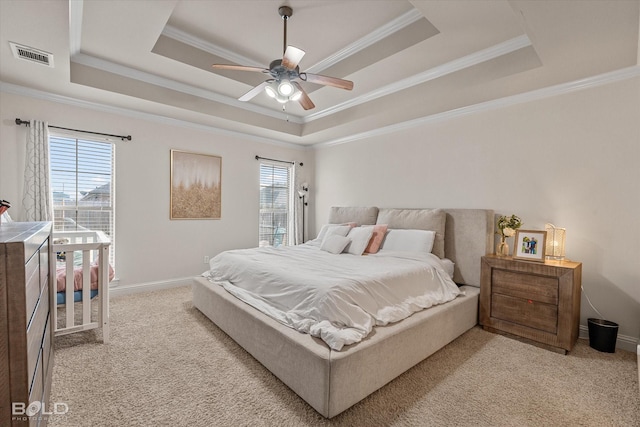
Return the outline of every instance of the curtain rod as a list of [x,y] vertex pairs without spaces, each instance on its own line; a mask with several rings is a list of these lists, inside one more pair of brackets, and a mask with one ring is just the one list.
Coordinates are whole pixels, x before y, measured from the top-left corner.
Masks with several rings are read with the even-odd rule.
[[[257,160],[261,160],[259,159],[266,160],[276,162],[286,163],[295,165],[296,162],[282,160],[267,158],[256,155],[255,158]],[[303,166],[303,164],[301,161],[298,165]]]
[[[87,133],[97,135],[114,137],[119,138],[122,140],[127,140],[131,141],[132,137],[129,135],[125,136],[121,135],[108,134],[104,133],[89,131],[62,127],[50,125],[48,127],[57,129],[66,130],[77,132]],[[26,121],[19,119],[21,118],[16,118],[15,121],[16,125],[21,125],[30,126],[30,121]]]

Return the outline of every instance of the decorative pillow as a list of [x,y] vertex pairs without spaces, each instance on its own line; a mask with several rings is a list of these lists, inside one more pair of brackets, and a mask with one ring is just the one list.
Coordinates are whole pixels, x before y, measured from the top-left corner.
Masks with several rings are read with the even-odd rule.
[[385,224],[381,224],[377,225],[366,225],[361,227],[367,227],[372,228],[373,234],[372,232],[372,237],[369,242],[364,252],[367,253],[377,253],[384,239],[387,232],[388,226]]
[[427,230],[416,230],[392,229],[388,231],[380,249],[387,251],[405,251],[431,253],[435,238],[435,232]]
[[350,230],[347,236],[351,241],[345,248],[344,252],[359,256],[363,254],[364,251],[372,237],[373,231],[372,227],[355,227]]
[[436,232],[432,253],[440,258],[445,258],[445,236],[446,212],[441,209],[404,209],[382,208],[379,212],[377,220],[377,224],[387,224],[389,229],[407,229],[432,230]]
[[344,249],[351,241],[349,238],[335,234],[325,237],[320,247],[320,249],[328,252],[334,254],[338,254],[342,253]]
[[[335,231],[329,232],[329,230],[334,230],[338,227],[343,227],[348,226],[348,228],[339,228],[340,232],[339,232],[341,236],[346,236],[350,228],[354,227],[358,224],[354,223],[345,223],[343,224],[327,224],[323,225],[316,239],[322,241],[327,234],[331,234],[335,233]],[[344,231],[344,234],[341,233]]]
[[455,268],[455,264],[450,259],[444,258],[445,259],[441,259],[442,264],[449,277],[453,279],[454,272]]

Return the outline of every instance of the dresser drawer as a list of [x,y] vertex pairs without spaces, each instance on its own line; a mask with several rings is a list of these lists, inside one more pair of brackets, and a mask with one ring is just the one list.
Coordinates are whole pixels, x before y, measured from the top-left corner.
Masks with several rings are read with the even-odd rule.
[[37,362],[34,373],[32,378],[29,395],[29,403],[35,401],[41,401],[44,389],[43,385],[42,362],[42,351],[37,352]]
[[33,372],[40,348],[42,347],[43,336],[49,313],[49,293],[45,289],[42,293],[34,314],[27,330],[28,362],[28,372]]
[[493,294],[491,300],[491,317],[531,328],[537,329],[555,334],[557,332],[558,314],[558,310],[556,305],[543,303],[529,299],[525,299],[498,294]]
[[48,370],[49,366],[49,361],[51,354],[52,350],[51,331],[51,325],[50,318],[48,318],[44,333],[42,344],[43,360],[43,373],[46,378],[49,374]]
[[494,269],[492,280],[492,292],[505,295],[556,305],[558,304],[558,280],[553,277],[548,277],[498,269]]
[[48,243],[48,239],[42,246],[39,251],[40,265],[40,284],[41,290],[48,281],[47,279],[49,275],[49,269],[48,271],[49,263]]
[[26,323],[28,326],[39,298],[40,292],[40,286],[39,263],[40,258],[36,255],[29,260],[25,266],[25,270],[26,286],[25,290],[26,314]]

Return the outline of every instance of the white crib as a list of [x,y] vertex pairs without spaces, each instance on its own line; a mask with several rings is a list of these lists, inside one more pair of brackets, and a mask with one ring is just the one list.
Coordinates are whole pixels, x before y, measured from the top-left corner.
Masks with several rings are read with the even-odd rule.
[[[50,287],[52,289],[51,302],[52,320],[56,336],[98,328],[102,328],[103,343],[108,343],[109,339],[109,251],[110,241],[102,231],[74,231],[52,232],[53,252],[57,262],[51,262],[52,280],[57,280],[56,266],[64,263],[66,276],[65,280],[64,301],[62,305],[58,304],[57,291],[57,282]],[[98,285],[97,294],[94,299],[97,304],[97,316],[92,316],[91,264],[98,262]],[[82,275],[82,290],[74,295],[74,270],[80,270]],[[58,307],[64,307],[66,313],[59,321],[58,312]],[[82,315],[76,316],[76,304],[81,304]]]

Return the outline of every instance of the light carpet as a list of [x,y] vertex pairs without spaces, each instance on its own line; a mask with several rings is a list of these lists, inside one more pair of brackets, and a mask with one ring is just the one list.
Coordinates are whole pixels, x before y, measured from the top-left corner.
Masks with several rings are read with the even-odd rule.
[[111,343],[104,345],[95,330],[56,338],[51,402],[65,402],[70,410],[65,414],[51,415],[49,426],[434,426],[640,426],[640,398],[635,354],[618,349],[614,354],[597,352],[581,339],[569,355],[561,355],[475,327],[453,342],[348,410],[330,420],[322,417],[192,306],[190,286],[160,291],[119,297],[111,300]]

